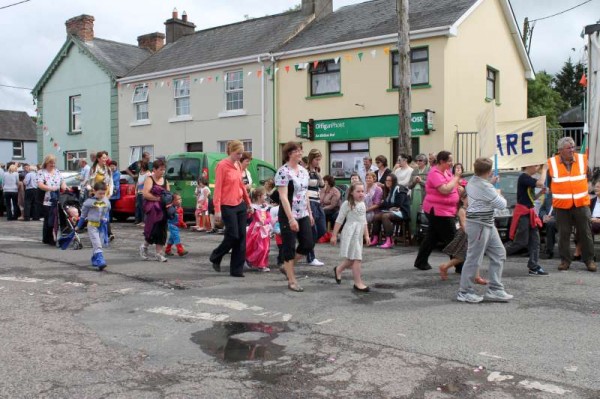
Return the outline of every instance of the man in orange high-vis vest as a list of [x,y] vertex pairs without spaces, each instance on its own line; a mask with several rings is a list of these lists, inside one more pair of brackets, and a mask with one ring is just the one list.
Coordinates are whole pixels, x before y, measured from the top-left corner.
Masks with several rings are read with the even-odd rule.
[[551,179],[552,205],[555,211],[559,236],[558,245],[561,262],[557,270],[565,271],[569,269],[572,259],[570,248],[570,240],[572,228],[576,227],[576,241],[581,244],[582,260],[589,271],[595,272],[597,267],[594,261],[594,247],[590,224],[590,199],[588,191],[588,178],[589,174],[587,157],[583,154],[574,154],[575,144],[571,137],[563,137],[558,142],[558,155],[548,159],[548,169]]

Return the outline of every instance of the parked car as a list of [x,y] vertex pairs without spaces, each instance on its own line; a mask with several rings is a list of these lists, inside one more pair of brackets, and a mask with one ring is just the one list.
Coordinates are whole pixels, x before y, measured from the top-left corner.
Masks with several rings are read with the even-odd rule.
[[61,176],[68,188],[74,187],[78,187],[80,184],[80,178],[79,180],[80,175],[78,172],[68,171],[63,171],[62,173],[61,171]]
[[112,209],[113,217],[119,221],[125,221],[130,217],[135,215],[136,191],[136,184],[134,179],[124,171],[121,171],[120,186],[120,199],[116,200]]
[[[172,192],[180,194],[182,198],[182,205],[185,215],[193,215],[196,205],[196,200],[195,191],[199,177],[203,177],[208,180],[211,191],[214,189],[216,164],[228,155],[221,153],[185,152],[171,155],[167,157],[167,164],[166,177],[170,185]],[[254,158],[250,163],[248,169],[255,187],[263,184],[268,179],[273,178],[276,172],[275,167],[267,162]]]
[[[507,207],[503,210],[495,210],[494,216],[495,220],[495,225],[503,241],[507,241],[509,238],[508,236],[513,213],[516,202],[518,176],[522,173],[518,171],[499,171],[500,180],[499,181],[499,188],[503,196],[507,201]],[[427,215],[421,210],[418,215],[416,237],[419,242],[423,239],[428,227],[428,222]],[[472,172],[463,176],[468,181],[472,176]]]

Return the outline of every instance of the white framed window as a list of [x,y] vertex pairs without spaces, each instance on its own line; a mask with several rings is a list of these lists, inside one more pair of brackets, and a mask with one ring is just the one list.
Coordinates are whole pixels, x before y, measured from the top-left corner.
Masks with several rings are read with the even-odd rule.
[[148,100],[149,93],[149,89],[147,85],[143,84],[144,85],[136,85],[132,99],[135,109],[135,121],[147,120],[149,119]]
[[81,95],[76,95],[78,96],[73,96],[69,97],[69,119],[70,117],[69,127],[71,132],[80,132],[82,128],[81,119],[81,113],[82,109],[81,104]]
[[[228,152],[227,151],[227,143],[231,140],[224,140],[222,141],[217,141],[217,152],[224,153]],[[243,143],[244,149],[244,151],[252,153],[253,147],[252,140],[250,139],[245,139],[243,140],[239,140]]]
[[134,146],[130,147],[130,151],[129,162],[130,165],[135,162],[141,160],[143,152],[148,152],[150,155],[150,159],[153,160],[154,158],[154,146],[152,145],[147,145],[145,146]]
[[316,96],[328,94],[336,94],[341,92],[341,63],[337,63],[333,60],[327,60],[318,63],[317,67],[315,69],[314,64],[310,64],[309,71],[310,80],[311,96]]
[[487,67],[486,74],[486,99],[490,100],[497,99],[498,71],[490,67]]
[[225,91],[226,97],[226,111],[237,110],[242,110],[244,106],[243,99],[243,73],[242,69],[237,71],[231,71],[226,73]]
[[190,78],[183,78],[174,80],[174,94],[175,104],[176,116],[185,116],[191,114],[190,109]]
[[81,160],[87,160],[87,150],[73,150],[65,152],[65,163],[67,171],[75,171],[79,172],[81,168],[79,162]]
[[23,159],[24,157],[24,142],[22,141],[13,141],[13,158],[16,159]]
[[[428,47],[418,47],[410,50],[411,85],[416,86],[429,84],[429,56]],[[399,70],[399,54],[397,51],[392,52],[392,88],[398,88],[400,83]]]

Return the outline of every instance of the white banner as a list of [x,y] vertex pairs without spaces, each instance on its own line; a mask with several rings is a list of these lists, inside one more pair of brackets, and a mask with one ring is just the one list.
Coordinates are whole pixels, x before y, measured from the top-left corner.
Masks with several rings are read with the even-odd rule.
[[498,168],[503,169],[510,169],[533,165],[544,164],[547,160],[547,140],[546,117],[544,116],[518,121],[500,122],[496,124],[496,153],[498,157]]
[[600,167],[600,75],[600,32],[594,32],[589,34],[589,47],[588,51],[589,55],[588,74],[588,85],[587,98],[588,120],[587,118],[589,133],[588,139],[589,157],[589,168]]

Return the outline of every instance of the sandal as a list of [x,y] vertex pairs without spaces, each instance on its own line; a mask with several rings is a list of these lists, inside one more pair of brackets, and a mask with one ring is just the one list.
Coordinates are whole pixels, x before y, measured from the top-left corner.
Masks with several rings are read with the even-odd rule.
[[288,284],[288,289],[295,292],[303,292],[304,290],[303,288],[296,283],[292,284]]
[[475,283],[481,285],[486,285],[488,284],[488,280],[485,279],[480,277],[476,277],[474,280]]
[[442,281],[448,280],[448,274],[447,270],[448,270],[444,265],[440,265],[442,266],[439,266],[440,277]]

